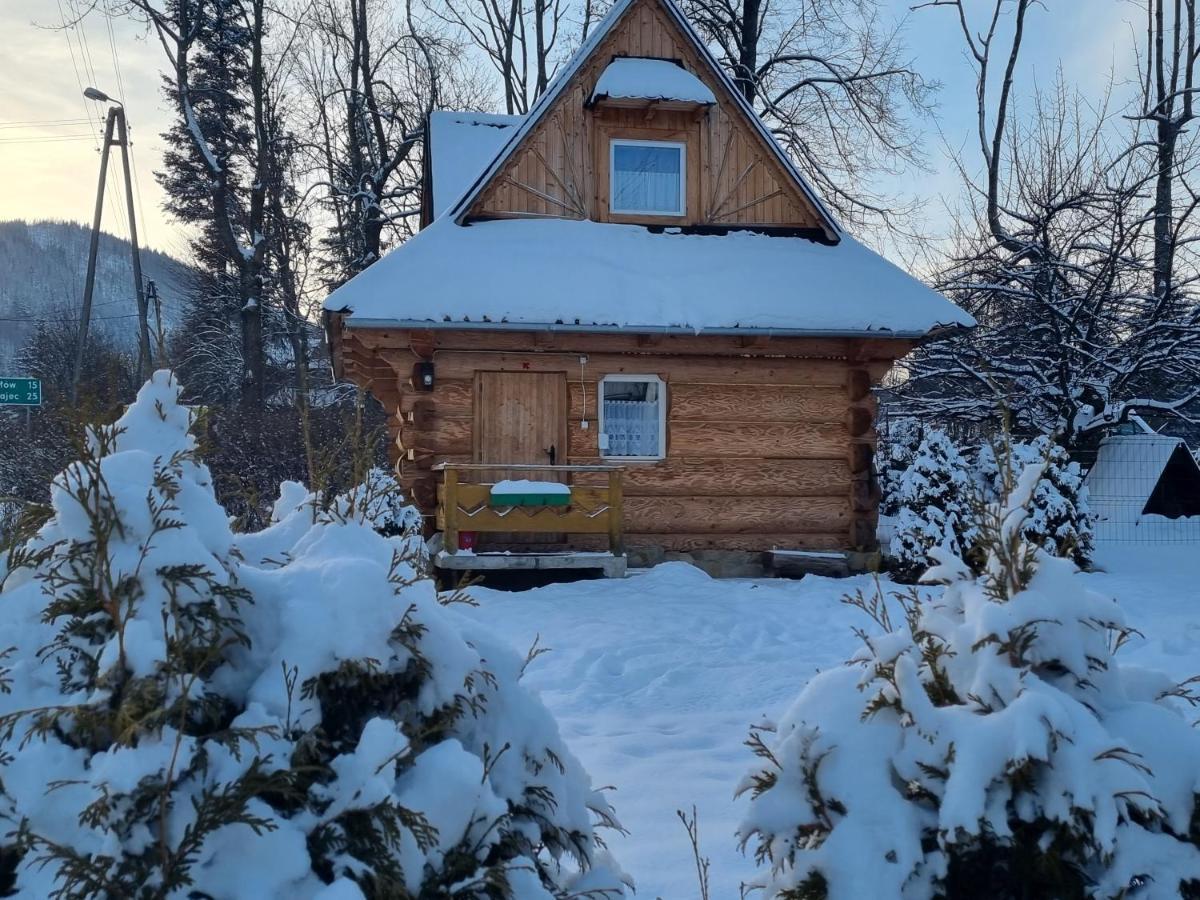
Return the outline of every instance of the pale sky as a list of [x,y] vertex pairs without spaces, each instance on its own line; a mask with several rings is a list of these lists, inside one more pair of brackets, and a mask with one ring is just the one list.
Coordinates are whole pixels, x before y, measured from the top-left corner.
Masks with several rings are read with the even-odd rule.
[[[139,237],[143,244],[182,254],[185,245],[161,211],[161,194],[152,172],[163,147],[159,135],[168,119],[159,91],[162,47],[147,40],[139,28],[114,16],[111,45],[105,17],[94,13],[88,16],[79,30],[63,31],[61,13],[70,22],[75,6],[82,12],[93,0],[0,0],[0,172],[5,173],[0,191],[0,218],[51,218],[91,222],[99,164],[98,137],[106,106],[83,98],[80,87],[92,84],[126,104],[144,218],[139,213]],[[126,236],[124,200],[116,158],[109,172],[110,189],[104,215],[104,230]],[[78,34],[86,38],[81,47]]]
[[[103,105],[83,99],[80,87],[90,84],[124,100],[131,128],[140,198],[139,227],[142,244],[181,255],[185,248],[180,232],[161,212],[162,196],[152,172],[163,147],[159,135],[169,121],[160,93],[161,47],[127,19],[113,18],[111,41],[106,17],[94,11],[79,28],[64,30],[61,23],[91,5],[94,0],[0,0],[0,169],[4,174],[0,197],[0,218],[91,220],[99,159],[96,134],[104,114]],[[1128,71],[1131,49],[1130,25],[1139,15],[1131,0],[1048,0],[1031,11],[1023,67],[1018,76],[1018,93],[1027,93],[1033,79],[1051,80],[1060,62],[1067,80],[1094,96],[1107,82],[1111,69]],[[927,9],[909,13],[912,0],[887,0],[897,16],[908,16],[907,38],[917,69],[943,83],[934,120],[922,123],[932,171],[899,186],[930,200],[930,230],[937,231],[941,197],[953,197],[960,189],[959,178],[943,157],[943,137],[974,157],[972,76],[962,53],[956,18],[950,9]],[[112,166],[103,229],[124,236],[127,232],[118,168]],[[975,5],[981,16],[988,4],[981,0]]]

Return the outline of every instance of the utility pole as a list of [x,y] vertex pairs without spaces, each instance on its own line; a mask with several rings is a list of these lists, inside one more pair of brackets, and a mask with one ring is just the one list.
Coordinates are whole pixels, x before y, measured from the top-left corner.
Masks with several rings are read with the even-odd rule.
[[147,367],[152,364],[148,319],[148,306],[142,278],[130,166],[127,127],[123,104],[93,87],[88,87],[83,93],[88,99],[113,103],[107,112],[101,157],[100,169],[79,327],[71,393],[72,404],[77,400],[91,317],[100,230],[103,210],[110,149],[114,144],[120,146],[129,226],[133,276],[139,323],[138,335],[139,355],[137,378],[139,383],[145,380]]
[[71,403],[75,403],[77,398],[90,322],[98,247],[108,165],[109,151],[112,141],[115,126],[117,107],[109,108],[106,122],[101,157],[101,162],[96,201],[91,232],[83,301],[77,337],[76,355],[71,390]]
[[121,151],[129,229],[133,273],[138,311],[139,329],[138,333],[139,349],[139,358],[137,382],[139,386],[146,380],[152,361],[148,321],[148,306],[143,284],[139,245],[134,208],[134,199],[130,168],[129,149],[126,122],[123,106],[116,106],[117,138]]
[[148,303],[153,303],[155,322],[155,334],[157,357],[155,363],[156,367],[167,367],[167,355],[165,343],[165,334],[163,326],[161,300],[154,280],[149,280],[147,284],[146,295]]

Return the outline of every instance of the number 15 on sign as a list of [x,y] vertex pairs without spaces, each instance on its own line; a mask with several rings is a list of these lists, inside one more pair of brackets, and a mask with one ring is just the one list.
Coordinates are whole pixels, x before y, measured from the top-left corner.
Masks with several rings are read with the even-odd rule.
[[42,402],[41,380],[37,378],[0,376],[0,405],[35,406],[40,406]]

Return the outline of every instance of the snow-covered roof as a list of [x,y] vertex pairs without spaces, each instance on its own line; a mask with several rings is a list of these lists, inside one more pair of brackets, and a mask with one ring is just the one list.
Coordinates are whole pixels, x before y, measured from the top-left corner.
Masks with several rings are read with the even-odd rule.
[[522,122],[523,117],[467,112],[436,111],[430,115],[428,139],[431,157],[434,218],[451,207],[497,154],[516,126]]
[[1137,505],[1139,515],[1158,482],[1163,470],[1177,447],[1185,443],[1180,438],[1144,433],[1140,434],[1112,434],[1101,442],[1095,462],[1084,481],[1089,493],[1089,503],[1125,502]]
[[[1162,513],[1160,492],[1160,506],[1149,509],[1148,504],[1173,457],[1178,453],[1180,460],[1193,460],[1186,445],[1182,439],[1151,433],[1134,434],[1111,434],[1100,444],[1095,463],[1085,479],[1089,505],[1096,518],[1096,534],[1098,538],[1130,540],[1132,526],[1143,529],[1135,533],[1148,536],[1158,532],[1149,532],[1144,529],[1165,527],[1170,522],[1153,514]],[[1195,490],[1194,484],[1200,483],[1200,471],[1195,479],[1175,479],[1170,485],[1171,500],[1168,505],[1179,504],[1179,509],[1195,509],[1197,498],[1178,496],[1177,492]],[[1157,537],[1167,538],[1165,533]]]
[[712,235],[588,221],[529,219],[486,221],[462,227],[446,215],[331,294],[324,304],[329,311],[349,311],[348,326],[505,327],[619,328],[634,331],[684,330],[688,331],[765,330],[781,334],[919,336],[943,326],[974,324],[970,315],[846,234],[834,246],[799,237],[772,236],[746,231]]
[[598,80],[591,97],[593,101],[605,97],[612,99],[635,99],[681,101],[707,105],[716,103],[715,95],[700,79],[677,63],[667,60],[647,58],[616,58],[605,69]]
[[[591,32],[571,59],[556,75],[532,107],[522,123],[517,126],[486,169],[454,205],[452,216],[461,223],[483,189],[507,162],[512,154],[545,113],[551,108],[585,62],[609,34],[634,0],[616,0],[606,15]],[[800,172],[793,161],[777,142],[769,129],[733,82],[728,74],[717,62],[673,0],[659,0],[662,10],[675,21],[700,58],[707,62],[712,76],[721,82],[727,94],[741,111],[750,125],[757,130],[776,159],[822,216],[832,236],[841,234],[840,226],[831,212]]]

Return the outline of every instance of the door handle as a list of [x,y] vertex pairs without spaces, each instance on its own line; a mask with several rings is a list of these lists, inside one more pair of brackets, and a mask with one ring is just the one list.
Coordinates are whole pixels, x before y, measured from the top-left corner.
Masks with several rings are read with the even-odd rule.
[[556,446],[552,443],[549,448],[545,449],[543,452],[549,456],[550,464],[552,466],[556,464]]

